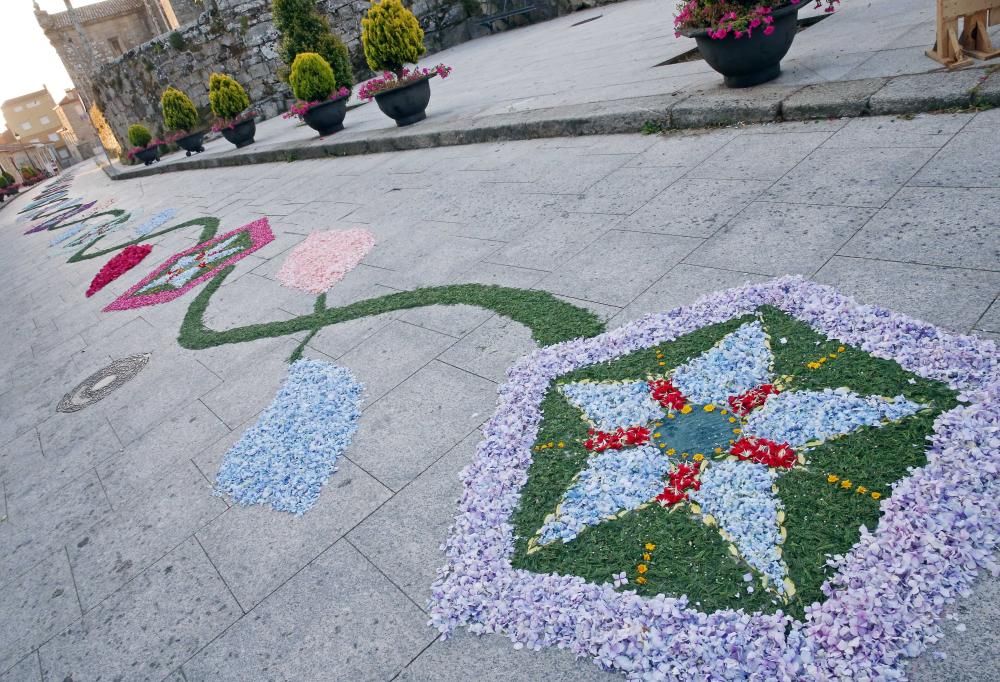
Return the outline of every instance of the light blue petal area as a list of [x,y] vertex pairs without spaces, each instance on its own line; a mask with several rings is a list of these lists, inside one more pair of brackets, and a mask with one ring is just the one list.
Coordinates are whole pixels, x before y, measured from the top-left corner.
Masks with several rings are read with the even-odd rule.
[[611,431],[619,427],[642,425],[663,417],[665,413],[658,403],[651,398],[648,386],[644,380],[631,382],[608,382],[602,383],[580,382],[561,385],[560,389],[570,402],[577,406],[598,429],[605,431]]
[[777,512],[783,508],[772,489],[773,479],[768,467],[755,463],[736,461],[711,462],[701,475],[701,489],[689,491],[689,498],[701,505],[703,514],[711,514],[722,530],[726,531],[744,559],[750,566],[768,577],[775,589],[783,593],[787,569],[778,551],[778,546],[782,541]]
[[754,435],[779,443],[788,443],[794,448],[800,448],[810,441],[821,441],[851,432],[860,427],[880,425],[884,420],[897,420],[913,414],[924,407],[900,396],[893,399],[880,396],[861,396],[845,388],[819,390],[793,391],[771,396],[763,407],[750,413],[746,424],[743,428],[744,435]]
[[556,513],[548,519],[540,530],[538,544],[543,545],[559,540],[569,542],[588,526],[595,526],[625,510],[632,510],[651,500],[663,490],[663,480],[669,468],[668,458],[651,445],[614,451],[609,451],[590,457],[587,467],[567,490]]
[[156,214],[135,229],[135,235],[139,237],[145,236],[160,227],[175,216],[177,212],[175,208],[168,208]]
[[763,326],[758,320],[744,325],[726,336],[714,347],[674,370],[671,377],[672,384],[691,402],[701,404],[713,404],[726,408],[728,396],[741,394],[762,384],[771,383],[773,358]]
[[86,226],[86,222],[72,227],[64,229],[62,232],[58,233],[56,237],[51,240],[50,246],[56,246],[80,233]]
[[259,504],[270,505],[273,509],[302,515],[314,505],[326,480],[334,472],[336,459],[348,446],[357,427],[362,388],[348,370],[328,363],[311,360],[299,360],[290,366],[288,377],[270,406],[263,412],[258,420],[227,453],[217,475],[216,491],[230,496],[242,505]]

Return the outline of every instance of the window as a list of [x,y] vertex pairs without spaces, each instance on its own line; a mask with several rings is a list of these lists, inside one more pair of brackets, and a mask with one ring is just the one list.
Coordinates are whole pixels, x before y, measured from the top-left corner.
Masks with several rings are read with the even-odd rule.
[[58,141],[61,139],[58,133],[52,133],[48,135],[49,142],[50,141]]
[[48,116],[44,115],[40,117],[40,124],[43,125],[47,125],[51,123],[51,119]]
[[119,39],[117,37],[113,37],[108,39],[108,41],[112,49],[115,54],[121,55],[123,52]]
[[30,130],[32,127],[31,123],[27,121],[26,121],[21,124],[22,131],[23,130]]
[[27,108],[34,108],[40,105],[38,101],[33,101],[26,104]]
[[59,148],[58,147],[57,152],[60,158],[67,158],[71,155],[70,154],[66,148]]
[[14,107],[14,112],[20,112],[24,110],[23,106],[19,105],[18,105]]

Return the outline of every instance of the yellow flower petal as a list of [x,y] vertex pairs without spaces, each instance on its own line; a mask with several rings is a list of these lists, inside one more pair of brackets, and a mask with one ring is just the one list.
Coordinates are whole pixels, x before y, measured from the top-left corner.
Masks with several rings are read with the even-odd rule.
[[832,484],[837,482],[839,479],[838,475],[833,474],[829,474],[827,477],[827,482]]
[[654,551],[656,549],[656,545],[654,543],[648,542],[644,546],[646,550],[650,551]]
[[715,410],[715,406],[712,404],[708,404],[703,407],[703,408],[705,412],[711,412]]
[[692,410],[691,406],[689,404],[685,404],[680,410],[682,414],[689,414]]
[[637,567],[637,572],[640,574],[644,574],[648,571],[648,567],[644,564],[639,564]]
[[881,493],[877,492],[872,492],[871,495],[872,499],[877,500],[881,498]]

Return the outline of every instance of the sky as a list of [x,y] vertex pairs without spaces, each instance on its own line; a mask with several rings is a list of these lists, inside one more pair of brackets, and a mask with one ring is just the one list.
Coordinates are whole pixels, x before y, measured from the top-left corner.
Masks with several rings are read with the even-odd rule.
[[[65,89],[72,87],[72,83],[56,52],[38,25],[34,15],[32,0],[0,0],[0,45],[6,58],[6,65],[0,72],[0,102],[40,89],[44,84],[56,102],[62,99]],[[63,0],[39,0],[40,9],[53,13],[66,10]],[[100,0],[73,0],[74,7],[92,4]],[[0,131],[6,126],[0,112]]]

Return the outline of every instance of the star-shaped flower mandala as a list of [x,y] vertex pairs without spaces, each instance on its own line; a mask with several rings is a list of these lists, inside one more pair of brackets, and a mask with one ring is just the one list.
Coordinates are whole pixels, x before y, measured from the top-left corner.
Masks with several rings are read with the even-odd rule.
[[770,340],[760,320],[744,324],[707,351],[666,373],[628,381],[564,383],[559,388],[568,401],[579,409],[590,427],[584,446],[592,453],[583,469],[571,481],[556,509],[548,515],[527,546],[529,554],[555,542],[570,543],[586,530],[652,504],[662,505],[666,513],[683,509],[700,516],[705,523],[716,526],[732,552],[758,574],[769,589],[786,599],[796,592],[780,550],[786,536],[783,505],[776,494],[779,476],[796,467],[808,467],[809,449],[863,427],[874,427],[912,415],[924,406],[900,396],[861,395],[848,389],[796,390],[794,376],[775,377]]

